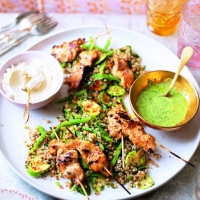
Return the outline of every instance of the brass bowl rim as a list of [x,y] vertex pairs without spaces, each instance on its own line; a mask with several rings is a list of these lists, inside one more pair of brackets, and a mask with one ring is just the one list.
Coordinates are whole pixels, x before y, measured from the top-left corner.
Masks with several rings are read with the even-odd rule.
[[196,115],[199,109],[200,99],[199,94],[196,88],[191,82],[191,81],[186,78],[182,75],[180,73],[179,77],[180,76],[188,82],[193,89],[196,97],[198,98],[196,109],[192,117],[187,121],[183,123],[180,123],[174,126],[161,126],[153,124],[147,121],[142,117],[140,116],[134,107],[131,100],[131,93],[133,92],[132,89],[134,85],[135,84],[137,83],[139,79],[150,73],[161,72],[171,73],[175,75],[175,72],[166,70],[152,70],[154,71],[149,71],[140,76],[132,83],[129,94],[129,102],[131,106],[132,110],[137,117],[141,120],[143,124],[147,125],[147,126],[155,129],[164,130],[174,130],[182,127],[190,122]]

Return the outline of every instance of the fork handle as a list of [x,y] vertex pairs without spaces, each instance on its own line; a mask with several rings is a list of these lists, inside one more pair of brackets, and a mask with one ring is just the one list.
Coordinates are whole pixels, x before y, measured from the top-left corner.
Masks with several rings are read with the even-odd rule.
[[14,26],[15,24],[15,22],[13,22],[9,24],[4,26],[0,27],[0,33],[1,33]]
[[0,56],[1,56],[7,52],[20,44],[31,36],[31,34],[26,34],[26,35],[17,39],[12,39],[14,40],[10,41],[8,45],[2,48],[0,48]]

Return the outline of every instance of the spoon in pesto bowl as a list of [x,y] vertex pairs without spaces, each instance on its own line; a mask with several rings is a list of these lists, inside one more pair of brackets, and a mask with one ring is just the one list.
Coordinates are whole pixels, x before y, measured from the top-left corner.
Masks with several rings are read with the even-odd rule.
[[180,62],[179,67],[173,79],[167,92],[164,96],[163,94],[163,97],[170,97],[170,93],[180,73],[185,65],[189,60],[191,57],[193,53],[193,49],[190,47],[188,46],[184,48],[182,52]]

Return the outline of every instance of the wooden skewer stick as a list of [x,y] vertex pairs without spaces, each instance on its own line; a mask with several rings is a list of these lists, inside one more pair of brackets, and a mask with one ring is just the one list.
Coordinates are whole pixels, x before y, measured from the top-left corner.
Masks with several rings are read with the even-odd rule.
[[87,199],[90,200],[88,195],[82,183],[81,182],[80,180],[79,183]]
[[90,49],[88,50],[91,51],[96,43],[97,40],[100,36],[103,29],[102,27],[98,35],[94,40],[94,42]]
[[159,146],[173,155],[186,163],[193,167],[195,167],[195,166],[184,159],[179,156],[168,149],[159,143],[155,141],[155,144]]
[[[112,38],[110,35],[110,33],[106,25],[105,26],[107,31],[110,38]],[[115,49],[112,41],[111,44],[115,55]]]
[[[98,36],[92,39],[98,39],[98,38],[107,34],[113,31],[114,30],[111,30]],[[83,43],[91,42],[90,41],[90,40],[88,40]]]
[[71,133],[74,138],[77,138],[70,129],[66,126],[66,129]]
[[103,168],[109,173],[111,177],[115,179],[125,191],[129,194],[131,194],[119,181],[116,177],[114,177],[112,173],[105,167]]
[[125,167],[124,154],[124,139],[123,134],[121,138],[122,144],[122,167],[124,168]]
[[57,139],[58,141],[59,139],[59,138],[56,132],[53,127],[51,127]]

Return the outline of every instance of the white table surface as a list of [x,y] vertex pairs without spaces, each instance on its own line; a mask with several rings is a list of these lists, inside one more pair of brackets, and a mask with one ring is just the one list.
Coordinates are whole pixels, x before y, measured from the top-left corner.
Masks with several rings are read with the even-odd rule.
[[[117,26],[133,30],[139,32],[148,36],[160,42],[169,49],[176,54],[177,50],[177,31],[173,34],[169,36],[165,37],[156,35],[150,32],[146,26],[146,20],[145,15],[116,15],[112,14],[108,15],[104,15],[96,14],[98,15],[88,14],[49,14],[52,16],[59,22],[56,28],[51,32],[55,32],[62,29],[72,27],[86,25],[92,25],[97,24]],[[188,200],[192,199],[192,195],[195,185],[195,181],[198,173],[200,169],[200,145],[190,161],[192,163],[197,167],[191,169],[191,166],[187,166],[174,178],[163,186],[156,190],[152,197],[148,197],[148,199],[153,200]],[[0,189],[5,188],[18,191],[33,197],[38,200],[52,200],[55,199],[37,190],[25,182],[20,178],[5,164],[3,159],[0,156]],[[0,66],[8,59],[14,55],[25,50],[32,44],[47,36],[34,36],[0,58]],[[0,13],[0,26],[8,23],[12,21],[17,14],[6,14]],[[188,68],[196,79],[200,87],[200,68]],[[138,200],[146,199],[147,197],[141,197],[136,199]]]

